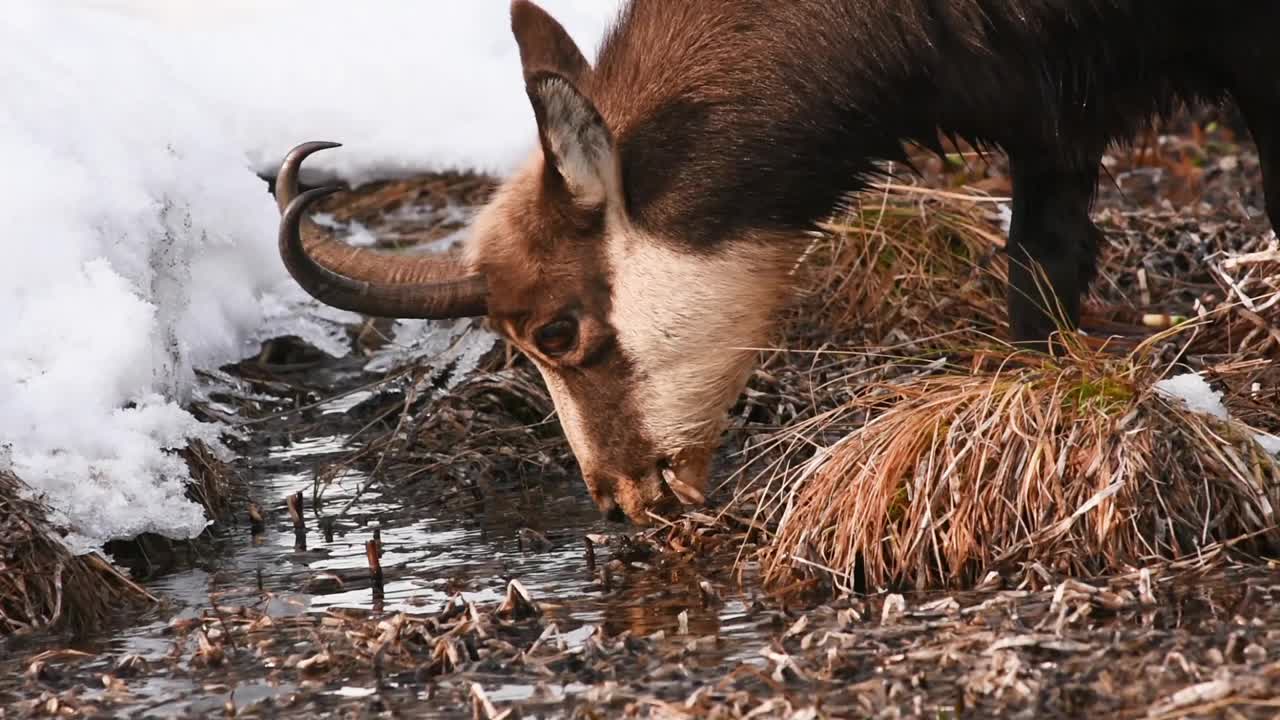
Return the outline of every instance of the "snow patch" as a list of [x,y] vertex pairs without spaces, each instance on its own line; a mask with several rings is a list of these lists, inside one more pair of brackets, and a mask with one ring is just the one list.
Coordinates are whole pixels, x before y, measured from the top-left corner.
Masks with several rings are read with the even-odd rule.
[[363,368],[369,372],[385,372],[411,363],[418,366],[429,368],[435,373],[451,370],[442,390],[450,390],[474,371],[482,358],[496,346],[498,337],[486,329],[475,326],[473,320],[464,318],[455,320],[401,320],[395,324],[393,337],[390,344],[375,355]]
[[1269,453],[1275,455],[1280,456],[1280,437],[1265,433],[1262,433],[1255,436],[1255,439],[1264,450]]
[[1180,400],[1192,411],[1213,416],[1223,420],[1229,420],[1229,413],[1222,401],[1223,393],[1214,390],[1200,373],[1187,373],[1162,380],[1155,384],[1155,389],[1167,397]]
[[352,246],[361,247],[371,247],[376,245],[378,239],[370,229],[358,221],[354,220],[344,223],[336,220],[331,214],[321,213],[313,216],[315,224],[333,231],[333,235],[336,240]]
[[[73,549],[86,550],[107,540],[153,531],[175,538],[192,538],[207,525],[202,508],[184,496],[189,473],[174,451],[197,439],[216,445],[217,427],[199,422],[180,407],[191,395],[195,367],[212,367],[241,358],[253,349],[253,331],[267,319],[261,299],[268,291],[287,302],[304,302],[276,256],[274,230],[278,215],[263,183],[250,170],[237,142],[215,121],[216,113],[151,49],[154,39],[122,19],[67,12],[56,5],[22,3],[6,8],[0,39],[7,52],[0,74],[0,96],[19,99],[0,112],[1,202],[0,333],[0,444],[11,449],[6,461],[74,533]],[[294,313],[286,324],[316,335],[317,324]]]
[[256,345],[272,339],[293,336],[335,358],[345,357],[351,350],[351,343],[347,333],[347,327],[360,323],[363,317],[358,314],[319,304],[305,295],[289,281],[285,281],[285,288],[277,287],[275,292],[262,293],[260,300],[261,320],[249,334],[250,345]]
[[[292,334],[336,357],[351,352],[345,326],[359,317],[315,304],[288,277],[275,251],[277,211],[259,175],[270,176],[287,150],[302,140],[333,139],[346,145],[309,161],[305,181],[336,176],[354,183],[431,170],[472,169],[505,174],[537,145],[506,0],[454,4],[413,0],[388,0],[370,5],[338,0],[49,0],[7,4],[0,28],[0,97],[12,99],[0,114],[0,199],[0,249],[0,468],[12,467],[70,528],[77,551],[147,531],[188,539],[207,525],[201,508],[184,497],[187,469],[173,451],[197,439],[216,445],[222,426],[200,423],[181,406],[195,396],[195,369],[212,369],[252,354],[264,339]],[[459,328],[407,324],[397,330],[398,348],[372,362],[423,354],[468,370],[493,343],[480,332],[463,339]],[[542,0],[591,55],[618,0]],[[373,239],[352,226],[357,243]]]
[[[1222,401],[1223,393],[1212,389],[1201,373],[1187,373],[1159,381],[1154,385],[1155,390],[1166,397],[1182,401],[1193,412],[1209,415],[1225,421],[1231,421],[1230,413]],[[1280,438],[1266,433],[1254,432],[1254,440],[1268,453],[1280,456]]]
[[1010,205],[1006,203],[999,203],[997,206],[997,218],[1003,233],[1007,238],[1011,231],[1012,215],[1012,210]]
[[[342,141],[343,149],[318,154],[308,161],[303,180],[339,177],[356,184],[428,170],[474,169],[501,175],[513,170],[536,145],[535,121],[525,89],[517,45],[511,33],[509,0],[452,3],[415,0],[383,0],[373,4],[336,0],[274,0],[267,2],[210,3],[193,0],[60,0],[60,4],[79,6],[82,14],[128,20],[146,30],[150,41],[190,85],[213,104],[256,171],[272,175],[287,149],[305,139]],[[538,3],[562,23],[588,58],[592,58],[605,29],[617,12],[620,0],[542,0]]]

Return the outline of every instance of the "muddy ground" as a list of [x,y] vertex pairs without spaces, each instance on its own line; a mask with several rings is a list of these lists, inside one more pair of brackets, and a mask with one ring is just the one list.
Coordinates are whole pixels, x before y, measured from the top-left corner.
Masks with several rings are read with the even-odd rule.
[[[361,356],[387,344],[386,322],[350,329],[355,356],[337,361],[287,338],[269,345],[261,356],[207,377],[206,414],[245,423],[236,474],[243,486],[234,522],[219,524],[200,543],[176,545],[154,540],[117,548],[116,558],[165,605],[85,637],[14,637],[0,646],[0,718],[17,717],[716,717],[1280,717],[1280,576],[1269,562],[1220,551],[1179,565],[1151,566],[1083,583],[1036,566],[989,577],[974,591],[831,596],[812,583],[765,589],[755,582],[750,550],[761,534],[748,520],[694,514],[645,533],[603,521],[589,501],[532,371],[498,346],[481,360],[479,374],[442,400],[423,400],[450,372],[368,371]],[[1143,233],[1189,207],[1204,233],[1265,232],[1256,155],[1228,127],[1205,118],[1160,142],[1157,152],[1116,153],[1100,194],[1100,222],[1114,239]],[[482,178],[450,175],[369,186],[326,207],[338,227],[370,229],[380,245],[436,249],[452,241],[491,184]],[[1001,167],[922,160],[929,185],[1009,191]],[[744,444],[817,407],[758,413],[745,401],[721,469],[730,473]],[[1150,282],[1188,277],[1193,268],[1163,267],[1155,260]],[[288,498],[301,492],[302,531],[291,516]],[[370,577],[370,542],[381,560],[381,584]],[[768,393],[768,378],[757,378],[752,392]],[[1171,237],[1195,235],[1195,228],[1173,229]],[[1122,298],[1132,286],[1101,290]]]

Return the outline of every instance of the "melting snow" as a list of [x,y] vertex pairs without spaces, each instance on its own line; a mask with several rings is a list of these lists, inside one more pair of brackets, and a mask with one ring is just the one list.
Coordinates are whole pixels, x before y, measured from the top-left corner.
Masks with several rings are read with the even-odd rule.
[[1193,411],[1206,414],[1225,420],[1229,419],[1229,413],[1222,401],[1222,392],[1214,390],[1200,373],[1187,373],[1162,380],[1155,384],[1155,389],[1168,397],[1182,400]]
[[482,358],[495,347],[498,338],[488,331],[474,326],[471,319],[441,321],[419,320],[397,320],[391,345],[377,353],[364,369],[371,372],[383,372],[410,362],[420,365],[429,365],[439,370],[451,370],[442,389],[451,389],[476,368]]
[[[1213,389],[1200,373],[1188,373],[1161,380],[1155,386],[1156,390],[1167,397],[1180,400],[1192,411],[1212,416],[1224,420],[1231,420],[1228,410],[1222,401],[1223,393]],[[1254,438],[1264,450],[1272,454],[1280,455],[1280,438],[1266,433],[1255,433]]]
[[[346,146],[309,159],[304,179],[336,174],[357,184],[427,169],[477,169],[498,173],[508,172],[535,147],[534,121],[523,86],[518,50],[510,31],[510,0],[441,1],[389,0],[367,3],[344,0],[273,0],[269,2],[182,0],[61,0],[61,4],[100,7],[97,12],[129,18],[162,43],[163,54],[227,121],[226,126],[257,172],[271,174],[287,149],[302,139],[335,140]],[[606,24],[617,13],[618,0],[541,0],[540,4],[564,25],[587,56],[592,57]]]
[[[85,552],[107,540],[151,531],[177,538],[192,537],[207,524],[201,509],[183,496],[189,473],[172,451],[197,438],[216,446],[222,427],[199,422],[181,406],[193,393],[195,368],[210,369],[253,353],[261,339],[294,334],[336,356],[350,351],[342,326],[355,316],[315,305],[290,281],[276,256],[274,230],[278,215],[262,181],[291,145],[306,139],[335,139],[347,146],[316,157],[310,168],[356,181],[422,170],[462,167],[505,172],[533,147],[533,125],[509,28],[507,0],[454,4],[400,0],[363,4],[338,0],[51,0],[8,4],[0,24],[0,97],[15,99],[0,110],[0,226],[0,432],[0,467],[12,467],[72,530],[71,547]],[[396,333],[405,353],[434,353],[466,370],[493,342],[478,332],[462,340],[459,328],[407,324]],[[592,48],[617,3],[598,0],[545,0],[585,48]]]

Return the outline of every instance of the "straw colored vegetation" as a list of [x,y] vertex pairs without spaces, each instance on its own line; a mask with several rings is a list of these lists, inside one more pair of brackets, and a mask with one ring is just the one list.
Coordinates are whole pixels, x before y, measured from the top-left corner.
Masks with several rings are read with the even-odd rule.
[[1027,367],[956,368],[867,387],[845,406],[795,429],[800,434],[870,412],[874,418],[777,479],[768,498],[780,522],[771,550],[775,574],[792,559],[831,569],[838,581],[851,585],[859,568],[868,587],[973,585],[988,572],[1035,561],[1072,576],[1089,575],[1157,559],[1178,559],[1197,554],[1212,543],[1232,543],[1247,536],[1270,541],[1280,540],[1273,509],[1280,500],[1280,468],[1242,425],[1195,413],[1153,391],[1154,372],[1132,358],[1113,360],[1083,355]]
[[884,184],[873,190],[826,226],[830,236],[816,243],[808,258],[812,276],[805,285],[808,298],[785,325],[787,347],[836,342],[843,344],[874,339],[880,344],[899,342],[926,342],[948,333],[994,333],[1005,321],[1001,291],[1007,277],[1003,238],[999,226],[999,198],[924,189],[911,186]]
[[119,609],[156,602],[153,597],[97,554],[74,556],[57,540],[61,532],[48,521],[48,508],[30,497],[30,489],[11,473],[0,471],[0,636],[53,628],[64,628],[75,632],[104,625]]
[[[1280,464],[1253,437],[1280,428],[1277,388],[1280,375],[1280,256],[1265,232],[1188,213],[1150,213],[1141,220],[1103,214],[1110,235],[1084,324],[1094,337],[1068,336],[1065,351],[1052,358],[1017,352],[1003,344],[1005,259],[995,202],[986,196],[888,185],[851,208],[810,256],[816,289],[788,320],[773,394],[797,399],[810,410],[755,445],[755,471],[743,474],[737,499],[772,531],[762,551],[767,577],[777,583],[814,575],[842,589],[972,587],[994,572],[1004,575],[1035,565],[1080,577],[1111,573],[1152,562],[1192,558],[1214,547],[1261,555],[1280,548],[1274,509],[1280,500]],[[1231,420],[1200,414],[1154,389],[1162,377],[1199,370],[1226,392]],[[1161,252],[1182,267],[1150,283],[1152,257]],[[1105,336],[1115,330],[1128,337],[1101,349]],[[1184,306],[1188,321],[1167,310]]]
[[187,464],[192,480],[188,487],[187,493],[189,497],[203,506],[210,517],[217,519],[225,518],[234,510],[237,485],[234,472],[226,462],[218,458],[212,450],[203,442],[196,439],[178,453]]

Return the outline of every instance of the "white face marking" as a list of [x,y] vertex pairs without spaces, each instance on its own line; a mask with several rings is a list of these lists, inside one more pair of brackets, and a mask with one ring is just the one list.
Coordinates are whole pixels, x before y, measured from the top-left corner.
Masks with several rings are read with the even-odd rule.
[[672,453],[691,443],[711,443],[722,429],[725,415],[743,389],[756,361],[758,350],[767,341],[774,311],[785,298],[788,259],[794,259],[794,249],[788,242],[743,242],[706,255],[682,252],[656,239],[629,232],[615,232],[606,238],[606,258],[612,270],[612,315],[610,319],[623,352],[637,370],[634,400],[645,430],[661,452]]
[[556,414],[570,444],[572,450],[581,467],[588,469],[597,468],[598,448],[594,448],[587,440],[588,436],[585,427],[589,419],[584,416],[577,401],[571,393],[555,369],[547,367],[538,361],[534,360],[556,408]]

